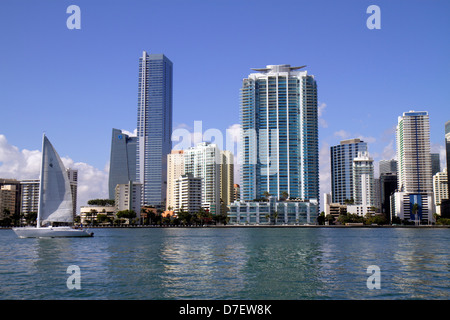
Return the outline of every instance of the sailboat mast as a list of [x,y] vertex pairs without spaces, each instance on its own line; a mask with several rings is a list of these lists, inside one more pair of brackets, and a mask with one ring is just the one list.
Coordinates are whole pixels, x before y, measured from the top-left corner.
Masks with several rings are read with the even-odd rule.
[[44,182],[43,184],[44,164],[44,155],[45,133],[43,134],[42,145],[42,151],[41,166],[40,171],[39,190],[39,200],[37,218],[37,228],[41,228],[41,218],[42,206],[43,200],[42,202],[43,196],[43,190]]

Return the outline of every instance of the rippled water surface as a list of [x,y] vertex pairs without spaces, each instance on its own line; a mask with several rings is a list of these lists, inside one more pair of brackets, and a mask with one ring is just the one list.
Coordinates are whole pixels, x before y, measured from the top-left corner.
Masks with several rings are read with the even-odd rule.
[[[450,299],[450,229],[300,228],[144,228],[140,229],[93,229],[96,235],[92,238],[19,239],[11,230],[0,230],[0,299],[281,299],[285,300],[302,299]],[[81,276],[81,290],[69,290],[66,283],[69,276],[66,269],[72,265],[79,265]],[[368,278],[367,267],[375,264],[380,268],[381,289],[368,290],[366,283]]]

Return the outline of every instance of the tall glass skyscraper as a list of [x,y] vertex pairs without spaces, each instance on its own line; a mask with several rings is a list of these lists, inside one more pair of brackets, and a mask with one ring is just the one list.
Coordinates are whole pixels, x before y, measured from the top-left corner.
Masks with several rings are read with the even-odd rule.
[[357,157],[359,152],[368,152],[367,143],[358,139],[342,140],[339,145],[331,146],[330,150],[331,162],[331,170],[332,202],[335,203],[345,204],[347,200],[355,199],[353,192],[354,188],[353,183],[353,160]]
[[256,71],[243,80],[241,91],[241,107],[240,111],[241,133],[241,200],[249,201],[264,197],[266,193],[281,198],[285,192],[292,198],[297,198],[305,200],[314,199],[319,200],[318,129],[317,85],[314,77],[301,70],[304,67],[292,67],[288,65],[269,65],[265,68],[252,70]]
[[[449,186],[448,190],[449,188],[450,190],[450,121],[445,122],[445,140],[446,152],[447,174],[447,182]],[[443,199],[441,202],[441,216],[443,217],[450,218],[450,200],[448,199]]]
[[167,154],[170,154],[172,146],[171,138],[172,130],[172,74],[173,64],[167,57],[162,54],[148,54],[144,51],[139,61],[138,117],[137,124],[137,134],[138,138],[136,174],[139,182],[142,184],[142,205],[150,205],[159,207],[164,205],[166,196],[167,158]]
[[115,199],[115,189],[118,184],[127,184],[131,181],[136,181],[136,158],[137,138],[129,136],[118,129],[113,129],[112,133],[110,161],[109,180],[109,199]]

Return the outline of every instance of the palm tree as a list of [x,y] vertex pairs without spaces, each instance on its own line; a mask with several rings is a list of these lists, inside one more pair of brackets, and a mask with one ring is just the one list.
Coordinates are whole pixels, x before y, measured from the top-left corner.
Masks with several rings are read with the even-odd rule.
[[94,217],[95,216],[96,216],[98,212],[96,211],[98,210],[92,209],[91,209],[89,213],[85,214],[89,217],[90,217],[90,224],[93,225]]
[[284,190],[281,194],[281,197],[283,201],[288,199],[289,198],[289,194],[285,191]]
[[414,203],[412,208],[412,212],[414,216],[415,222],[416,225],[418,222],[418,217],[417,215],[419,210],[419,206],[418,203]]
[[278,211],[275,211],[273,215],[274,217],[274,224],[277,224],[277,219],[279,214]]
[[263,195],[266,199],[267,201],[271,195],[268,191],[265,191],[263,194]]

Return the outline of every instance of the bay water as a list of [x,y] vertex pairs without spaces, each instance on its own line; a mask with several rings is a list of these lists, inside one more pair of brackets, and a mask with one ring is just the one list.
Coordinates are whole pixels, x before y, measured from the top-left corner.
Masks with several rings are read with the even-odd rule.
[[[162,300],[173,299],[288,300],[311,299],[450,299],[450,228],[258,228],[94,228],[94,238],[19,239],[11,230],[0,230],[0,300],[68,299]],[[369,289],[368,280],[373,274],[367,271],[370,266],[377,266],[379,289]],[[70,266],[78,266],[79,289],[70,288]]]

